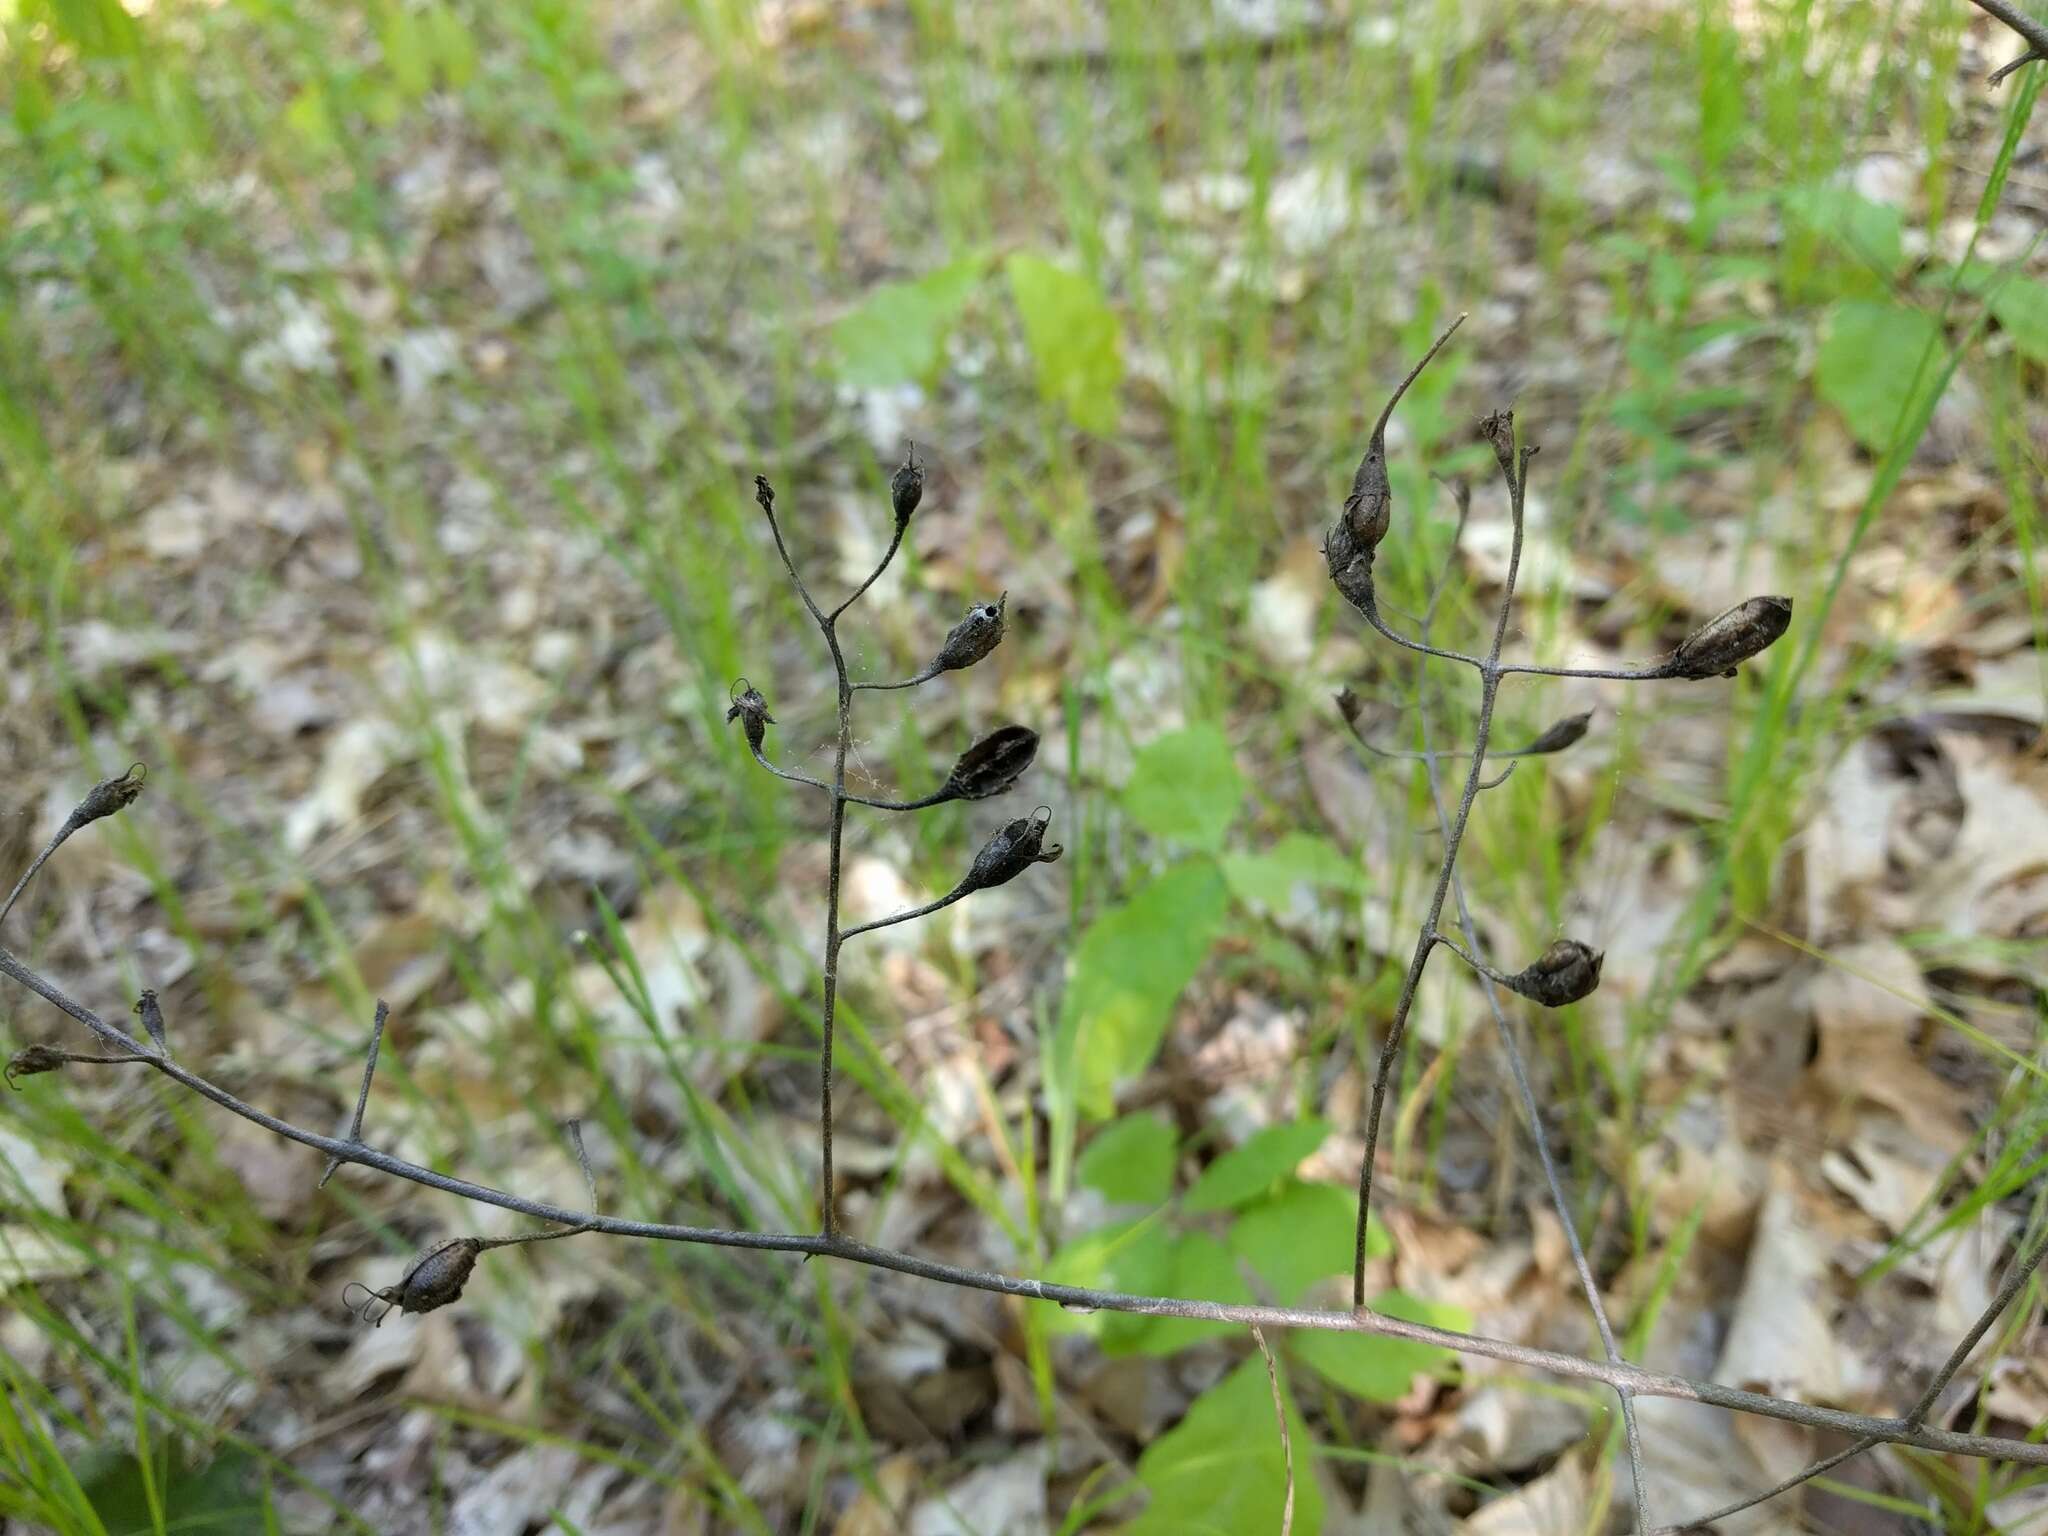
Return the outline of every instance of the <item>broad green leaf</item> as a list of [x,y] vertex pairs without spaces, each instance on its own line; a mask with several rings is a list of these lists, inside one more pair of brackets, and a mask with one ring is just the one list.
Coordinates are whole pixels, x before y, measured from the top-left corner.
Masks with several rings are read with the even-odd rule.
[[1267,1193],[1276,1182],[1291,1175],[1300,1162],[1318,1148],[1330,1133],[1330,1125],[1322,1120],[1314,1118],[1267,1127],[1253,1135],[1244,1144],[1220,1156],[1205,1171],[1184,1199],[1183,1209],[1191,1214],[1239,1207]]
[[[1053,1254],[1043,1277],[1049,1281],[1092,1289],[1154,1295],[1171,1294],[1177,1256],[1175,1238],[1157,1216],[1112,1224],[1080,1237]],[[1157,1320],[1150,1317],[1117,1312],[1076,1312],[1061,1308],[1049,1321],[1053,1332],[1090,1334],[1107,1352],[1129,1351]]]
[[1786,214],[1825,238],[1854,261],[1888,277],[1898,270],[1903,258],[1903,220],[1900,212],[1891,206],[1866,199],[1847,186],[1825,183],[1792,189],[1784,195]]
[[[1171,1295],[1225,1303],[1253,1304],[1258,1301],[1239,1271],[1237,1260],[1221,1241],[1203,1231],[1185,1233],[1175,1245]],[[1150,1325],[1125,1346],[1147,1355],[1164,1356],[1212,1337],[1242,1334],[1241,1324],[1160,1317],[1147,1320]]]
[[1877,451],[1887,446],[1916,401],[1914,391],[1916,371],[1920,373],[1920,390],[1929,390],[1940,380],[1943,357],[1939,319],[1925,311],[1892,303],[1857,300],[1837,303],[1827,317],[1815,368],[1815,385],[1820,396],[1841,411],[1852,433],[1867,447]]
[[1041,397],[1060,407],[1075,425],[1103,436],[1115,430],[1119,415],[1119,391],[1124,371],[1120,321],[1091,279],[1034,254],[1022,251],[1010,257],[1005,267],[1027,343],[1034,359]]
[[[1367,1400],[1393,1402],[1409,1393],[1414,1375],[1437,1372],[1455,1358],[1448,1349],[1371,1334],[1299,1330],[1289,1335],[1288,1349],[1297,1357],[1337,1387]],[[1369,1302],[1372,1309],[1390,1316],[1449,1329],[1470,1329],[1472,1320],[1462,1309],[1393,1291],[1381,1294]]]
[[939,370],[946,338],[980,281],[984,261],[979,255],[966,257],[912,281],[882,283],[871,290],[858,306],[840,318],[831,331],[838,375],[857,387],[879,388],[927,380]]
[[[1354,1259],[1356,1194],[1330,1185],[1289,1178],[1273,1194],[1242,1209],[1226,1238],[1231,1251],[1252,1265],[1267,1282],[1279,1304],[1291,1306],[1299,1302],[1313,1284],[1333,1276],[1350,1276]],[[1381,1223],[1371,1222],[1367,1234],[1368,1256],[1384,1256],[1392,1248]]]
[[1992,302],[1993,313],[2020,352],[2038,361],[2048,362],[2048,283],[2017,277],[2004,282]]
[[1174,1180],[1177,1134],[1173,1127],[1155,1113],[1125,1115],[1094,1136],[1078,1161],[1077,1175],[1080,1184],[1097,1190],[1110,1200],[1124,1204],[1158,1205],[1170,1195]]
[[[1287,1484],[1286,1465],[1264,1360],[1256,1352],[1196,1401],[1178,1425],[1152,1442],[1140,1456],[1136,1472],[1151,1494],[1151,1502],[1138,1518],[1121,1528],[1120,1536],[1242,1536],[1279,1531]],[[1285,1386],[1286,1372],[1282,1361],[1283,1400],[1295,1465],[1294,1536],[1320,1536],[1325,1508],[1311,1458],[1313,1442]]]
[[1156,738],[1140,751],[1123,797],[1126,808],[1139,825],[1156,836],[1177,840],[1207,851],[1217,850],[1239,810],[1246,784],[1236,765],[1227,740],[1216,726],[1204,723]]
[[1227,919],[1229,899],[1224,879],[1213,861],[1198,858],[1175,866],[1122,904],[1108,909],[1087,929],[1076,951],[1055,1043],[1055,1066],[1084,1114],[1104,1120],[1114,1113],[1114,1085],[1145,1070],[1156,1054],[1175,1003],[1202,964]]
[[1263,853],[1230,854],[1223,859],[1224,873],[1238,900],[1276,913],[1289,909],[1297,886],[1358,891],[1365,885],[1363,873],[1356,863],[1323,838],[1299,832],[1288,834]]

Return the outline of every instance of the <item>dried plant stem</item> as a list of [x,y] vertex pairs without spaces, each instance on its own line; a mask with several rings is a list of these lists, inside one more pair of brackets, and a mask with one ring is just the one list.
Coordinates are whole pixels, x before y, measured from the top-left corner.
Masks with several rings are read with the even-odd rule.
[[[2015,1266],[1969,1332],[1962,1338],[1901,1423],[1915,1427],[1923,1423],[1943,1392],[1999,1317],[2003,1315],[2033,1278],[2048,1253],[2048,1230],[2044,1230],[2031,1249]],[[1767,1490],[1729,1504],[1680,1525],[1660,1527],[1653,1536],[1682,1536],[1769,1501],[1884,1442],[1881,1437],[1866,1435],[1849,1446],[1815,1462]]]
[[1283,1456],[1285,1479],[1285,1492],[1279,1536],[1291,1536],[1295,1504],[1295,1475],[1291,1444],[1291,1435],[1277,1373],[1277,1363],[1260,1327],[1254,1323],[1250,1330],[1266,1366]]
[[[1509,563],[1490,653],[1481,667],[1481,697],[1468,773],[1455,815],[1447,823],[1437,880],[1379,1057],[1369,1108],[1360,1174],[1354,1250],[1353,1305],[1364,1306],[1367,1229],[1378,1138],[1395,1065],[1405,1039],[1406,1027],[1428,959],[1438,939],[1439,924],[1472,808],[1483,783],[1493,715],[1500,679],[1499,656],[1504,645],[1523,542],[1525,494],[1529,450],[1513,458],[1511,448],[1502,454],[1503,473],[1508,483],[1512,529]],[[1390,635],[1374,616],[1369,588],[1364,608],[1370,621]],[[1402,641],[1409,648],[1441,656],[1433,647]]]
[[[387,1003],[381,997],[376,1004],[372,1030],[357,1102],[352,1117],[348,1139],[352,1142],[358,1142],[389,1012]],[[331,1155],[315,1188],[324,1188],[339,1165],[339,1160]]]
[[866,1244],[837,1235],[756,1232],[637,1221],[566,1209],[438,1172],[371,1147],[315,1132],[272,1116],[168,1058],[158,1057],[0,948],[0,973],[25,986],[108,1042],[184,1088],[279,1136],[348,1162],[479,1203],[517,1212],[561,1227],[622,1237],[830,1257],[941,1283],[1058,1304],[1076,1311],[1105,1311],[1259,1327],[1374,1334],[1495,1359],[1571,1379],[1603,1383],[1641,1397],[1668,1397],[1935,1452],[2048,1467],[2048,1444],[1950,1431],[1785,1400],[1711,1383],[1411,1322],[1362,1309],[1335,1312],[1117,1293],[968,1268]]

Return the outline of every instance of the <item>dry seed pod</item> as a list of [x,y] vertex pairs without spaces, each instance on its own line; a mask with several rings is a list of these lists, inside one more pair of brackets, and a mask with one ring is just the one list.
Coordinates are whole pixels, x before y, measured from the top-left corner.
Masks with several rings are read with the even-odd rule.
[[1005,636],[1006,591],[994,603],[982,603],[971,606],[963,618],[949,632],[943,645],[927,670],[931,674],[970,667],[990,654]]
[[1792,614],[1792,599],[1780,596],[1757,596],[1728,610],[1689,634],[1674,653],[1668,668],[1670,676],[1692,679],[1710,678],[1716,675],[1735,676],[1740,663],[1762,652],[1787,632]]
[[[485,1244],[478,1238],[467,1237],[448,1240],[419,1258],[394,1287],[373,1291],[364,1286],[367,1298],[362,1304],[358,1316],[378,1326],[393,1307],[403,1313],[425,1313],[449,1304],[460,1298]],[[371,1319],[368,1308],[376,1301],[385,1302],[385,1310]]]
[[757,474],[755,478],[755,491],[757,501],[764,511],[772,515],[775,494],[772,486],[765,476]]
[[1326,535],[1324,550],[1329,575],[1344,598],[1362,609],[1370,599],[1373,553],[1389,531],[1391,516],[1391,487],[1386,465],[1385,433],[1395,407],[1418,376],[1464,320],[1460,314],[1396,388],[1377,419],[1340,515]]
[[924,466],[916,459],[913,443],[907,453],[906,460],[894,472],[890,484],[892,506],[899,530],[907,523],[921,501],[925,477]]
[[1013,724],[998,728],[973,744],[957,760],[941,792],[946,799],[984,799],[1001,793],[1011,788],[1034,761],[1039,739],[1038,734],[1024,726]]
[[1547,755],[1565,750],[1585,737],[1594,711],[1589,710],[1582,713],[1562,718],[1547,728],[1536,738],[1513,755],[1520,756]]
[[1546,1007],[1560,1007],[1587,997],[1597,988],[1604,954],[1581,942],[1569,939],[1559,939],[1551,944],[1538,959],[1523,971],[1499,979],[1512,990]]
[[73,812],[70,819],[80,827],[118,812],[133,802],[142,791],[147,773],[146,764],[138,762],[131,765],[121,776],[101,781],[90,790]]
[[738,718],[741,722],[751,749],[758,753],[763,745],[766,725],[777,723],[768,709],[765,697],[744,677],[737,680],[729,693],[730,705],[726,718],[727,724]]
[[67,1054],[51,1046],[37,1044],[18,1050],[9,1061],[4,1071],[4,1077],[9,1087],[18,1089],[17,1078],[60,1070],[68,1059]]
[[139,1015],[148,1034],[162,1056],[168,1054],[165,1026],[156,991],[146,988],[131,1011]]
[[961,887],[968,891],[992,888],[1008,882],[1034,863],[1056,861],[1064,851],[1060,844],[1042,848],[1042,841],[1051,816],[1051,808],[1040,806],[1029,817],[1012,820],[996,832],[978,853]]

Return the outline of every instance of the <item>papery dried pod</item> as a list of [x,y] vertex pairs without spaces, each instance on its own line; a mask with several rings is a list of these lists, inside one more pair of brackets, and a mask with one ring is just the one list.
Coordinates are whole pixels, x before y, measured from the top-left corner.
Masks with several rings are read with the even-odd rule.
[[165,1025],[156,992],[152,989],[145,989],[131,1011],[140,1016],[147,1033],[162,1055],[168,1055]]
[[744,677],[736,681],[729,692],[730,706],[725,719],[728,724],[737,719],[741,721],[751,749],[758,753],[763,745],[766,725],[778,723],[768,709],[765,697]]
[[1546,755],[1562,751],[1575,744],[1587,734],[1594,711],[1590,710],[1557,720],[1529,743],[1510,755],[1519,756],[1531,756]]
[[1499,978],[1510,989],[1546,1007],[1561,1007],[1590,995],[1598,986],[1604,954],[1577,940],[1559,939],[1551,944],[1538,959],[1521,972]]
[[66,1053],[50,1046],[38,1044],[25,1047],[17,1051],[9,1061],[4,1071],[4,1077],[9,1087],[18,1089],[17,1078],[60,1070],[70,1058]]
[[[359,1317],[378,1326],[391,1309],[413,1314],[435,1310],[459,1299],[486,1244],[473,1236],[446,1241],[418,1259],[396,1285],[380,1290],[365,1289],[367,1299],[360,1304]],[[385,1302],[385,1310],[372,1319],[368,1311],[373,1301]]]
[[1007,883],[1034,863],[1056,861],[1064,851],[1060,844],[1043,848],[1043,838],[1051,816],[1051,808],[1040,806],[1029,817],[1012,820],[997,831],[978,853],[961,888],[967,891],[986,889]]
[[892,507],[899,530],[906,524],[921,502],[925,479],[925,468],[916,458],[913,443],[909,448],[904,462],[895,470],[890,483]]
[[1034,761],[1039,741],[1038,733],[1022,725],[1012,724],[997,728],[974,743],[957,759],[941,791],[945,798],[976,800],[990,797],[1010,789]]
[[1386,465],[1385,432],[1395,408],[1409,387],[1464,320],[1460,314],[1395,389],[1376,422],[1338,519],[1326,534],[1324,549],[1329,576],[1346,599],[1362,609],[1371,600],[1372,555],[1389,530],[1391,517],[1391,487]]
[[1739,664],[1763,651],[1786,633],[1794,610],[1791,598],[1768,595],[1753,597],[1717,616],[1688,635],[1675,651],[1667,668],[1667,675],[1693,680],[1718,676],[1735,677]]
[[764,511],[772,515],[775,495],[774,489],[765,476],[757,474],[755,478],[755,491],[757,502]]
[[1005,636],[1006,591],[994,603],[979,603],[970,607],[963,618],[949,631],[945,641],[927,671],[932,674],[970,667],[990,654]]
[[116,813],[131,804],[141,794],[147,775],[146,763],[133,763],[121,776],[100,781],[92,788],[73,811],[70,819],[79,827]]
[[1497,461],[1504,472],[1511,477],[1515,474],[1514,417],[1512,408],[1491,413],[1479,422],[1476,434],[1493,449]]
[[1348,685],[1341,688],[1335,696],[1335,702],[1341,715],[1350,726],[1356,729],[1364,710],[1364,700]]

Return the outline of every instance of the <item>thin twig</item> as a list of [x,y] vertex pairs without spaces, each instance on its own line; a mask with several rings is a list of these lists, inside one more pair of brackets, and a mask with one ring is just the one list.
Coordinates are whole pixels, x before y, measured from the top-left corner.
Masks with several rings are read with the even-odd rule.
[[147,777],[147,765],[138,762],[130,766],[123,775],[98,782],[67,816],[66,820],[32,861],[0,906],[0,922],[3,922],[34,877],[55,853],[73,834],[95,821],[114,813],[133,801],[140,792]]
[[1250,1330],[1266,1366],[1277,1421],[1285,1471],[1285,1494],[1279,1536],[1291,1536],[1295,1503],[1295,1477],[1291,1446],[1291,1436],[1277,1372],[1276,1359],[1259,1326],[1254,1323]]
[[1721,1385],[1407,1321],[1368,1310],[1324,1311],[1121,1293],[966,1268],[833,1235],[761,1232],[655,1223],[577,1212],[442,1173],[363,1144],[354,1144],[295,1125],[260,1110],[177,1062],[155,1055],[0,947],[0,973],[29,988],[109,1043],[117,1045],[178,1085],[285,1139],[419,1185],[561,1226],[614,1236],[835,1258],[941,1283],[1052,1303],[1077,1312],[1102,1311],[1249,1326],[1366,1334],[1401,1339],[1628,1390],[1637,1396],[1671,1398],[1936,1452],[2048,1467],[2048,1444],[1950,1431],[1771,1397]]
[[[1951,1380],[1958,1373],[1985,1334],[2025,1288],[2048,1255],[2048,1230],[2044,1230],[2032,1250],[2014,1268],[1966,1336],[1960,1341],[1902,1422],[1913,1427],[1922,1424]],[[1851,1445],[1817,1461],[1769,1489],[1679,1525],[1660,1527],[1654,1536],[1683,1536],[1770,1500],[1881,1444],[1882,1437],[1866,1435]]]
[[[376,1004],[372,1030],[357,1102],[352,1117],[348,1138],[352,1142],[358,1141],[389,1012],[388,1004],[381,997]],[[330,1157],[316,1188],[324,1188],[340,1164],[338,1159]]]
[[918,907],[877,919],[843,930],[839,936],[842,942],[851,937],[924,917],[960,901],[974,892],[975,887],[963,883],[938,899]]
[[2005,0],[1972,0],[1977,7],[2017,34],[2027,45],[2026,52],[1994,72],[1989,78],[1988,84],[1995,86],[2016,69],[2029,62],[2048,59],[2048,25],[2030,16]]

